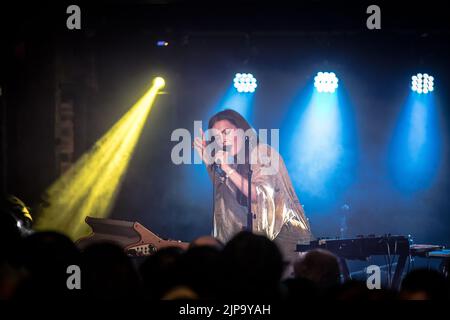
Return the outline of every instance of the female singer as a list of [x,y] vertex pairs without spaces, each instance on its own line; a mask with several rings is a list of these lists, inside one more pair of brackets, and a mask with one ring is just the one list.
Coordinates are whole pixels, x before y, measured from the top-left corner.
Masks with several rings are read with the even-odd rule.
[[[303,209],[296,195],[281,156],[271,146],[259,142],[256,132],[240,114],[232,110],[224,110],[214,115],[209,121],[208,132],[215,132],[214,137],[223,148],[219,148],[208,157],[207,144],[204,132],[200,132],[201,137],[194,138],[194,147],[206,165],[209,174],[215,184],[214,215],[213,235],[224,244],[228,241],[238,232],[247,228],[247,206],[248,186],[247,171],[248,165],[239,160],[245,159],[244,136],[237,131],[253,135],[249,140],[255,142],[250,144],[249,160],[251,165],[252,174],[251,189],[251,208],[253,215],[253,233],[262,234],[275,241],[282,253],[285,261],[292,262],[297,255],[296,250],[296,243],[310,241],[312,237],[310,226]],[[217,177],[219,171],[221,177]]]

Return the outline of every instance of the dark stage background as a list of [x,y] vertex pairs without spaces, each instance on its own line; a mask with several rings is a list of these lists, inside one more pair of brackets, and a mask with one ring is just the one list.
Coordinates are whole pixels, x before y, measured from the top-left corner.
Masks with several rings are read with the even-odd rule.
[[[348,161],[339,165],[329,183],[318,194],[311,191],[295,177],[294,184],[316,236],[338,236],[342,215],[347,214],[347,234],[411,234],[417,243],[450,244],[449,151],[449,75],[450,32],[447,9],[439,2],[413,3],[379,4],[382,9],[382,30],[366,30],[366,8],[370,3],[346,4],[321,1],[308,1],[301,5],[277,3],[257,3],[190,4],[168,1],[114,2],[80,3],[82,14],[82,30],[70,31],[65,28],[65,4],[1,5],[1,33],[2,173],[3,188],[33,206],[39,205],[42,192],[60,175],[55,150],[59,142],[54,137],[55,96],[57,92],[74,106],[75,121],[74,160],[88,149],[147,89],[154,76],[161,75],[166,79],[166,94],[159,96],[148,119],[113,209],[112,217],[138,221],[162,236],[189,241],[197,236],[209,233],[211,224],[211,187],[202,167],[175,166],[169,158],[173,143],[169,136],[175,128],[186,128],[192,132],[194,119],[206,121],[214,108],[219,107],[236,71],[253,72],[259,85],[254,96],[250,119],[255,128],[280,128],[280,150],[291,172],[297,172],[296,149],[286,142],[294,134],[296,102],[305,98],[316,71],[332,70],[339,76],[348,113],[345,146]],[[428,184],[414,190],[401,188],[392,177],[389,165],[391,140],[400,113],[408,95],[411,75],[424,70],[436,78],[436,101],[440,136],[436,166]],[[155,42],[161,39],[169,42],[168,47],[156,47]],[[344,214],[341,207],[347,204],[351,210]]]

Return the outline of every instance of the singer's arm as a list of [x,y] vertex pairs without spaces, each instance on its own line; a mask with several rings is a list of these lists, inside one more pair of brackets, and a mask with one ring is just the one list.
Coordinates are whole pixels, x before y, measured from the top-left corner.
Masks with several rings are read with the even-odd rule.
[[[227,157],[224,151],[221,150],[216,153],[216,159],[219,159],[221,164],[221,168],[227,175],[231,182],[248,198],[248,180],[230,167],[226,162]],[[198,137],[194,139],[193,145],[207,166],[208,172],[211,176],[212,173],[211,166],[207,164],[207,161],[204,153],[204,149],[206,145],[204,135],[202,131],[200,131],[202,137],[201,139]],[[251,194],[252,192],[252,202],[257,201],[256,191],[256,187],[252,182]]]
[[[223,171],[227,174],[229,180],[247,197],[248,197],[248,179],[239,174],[239,173],[226,164],[222,164],[221,167]],[[253,203],[257,200],[256,189],[255,185],[252,182],[251,189],[251,199]]]

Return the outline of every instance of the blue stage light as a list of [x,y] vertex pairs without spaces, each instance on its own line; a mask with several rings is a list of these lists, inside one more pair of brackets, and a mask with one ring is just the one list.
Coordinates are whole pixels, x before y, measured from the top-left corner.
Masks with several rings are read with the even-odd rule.
[[236,88],[238,92],[253,93],[255,90],[257,86],[257,82],[256,80],[251,73],[236,73],[235,77],[233,81],[234,83],[234,87]]
[[412,91],[417,93],[420,94],[426,94],[431,92],[434,91],[434,77],[431,76],[426,73],[422,74],[423,73],[419,73],[416,75],[412,76],[411,81],[411,87]]
[[157,46],[159,47],[163,47],[168,46],[169,43],[166,41],[162,40],[158,40],[156,43]]
[[315,80],[314,85],[318,92],[333,93],[334,93],[338,86],[338,78],[337,78],[335,73],[333,72],[318,72],[314,79]]
[[[407,194],[410,194],[420,190],[424,190],[431,187],[438,175],[441,159],[442,139],[442,135],[439,118],[438,107],[433,95],[425,94],[424,89],[420,93],[418,86],[416,91],[411,93],[399,117],[397,127],[393,137],[390,154],[391,168],[391,174],[397,186]],[[419,78],[417,75],[417,83]]]

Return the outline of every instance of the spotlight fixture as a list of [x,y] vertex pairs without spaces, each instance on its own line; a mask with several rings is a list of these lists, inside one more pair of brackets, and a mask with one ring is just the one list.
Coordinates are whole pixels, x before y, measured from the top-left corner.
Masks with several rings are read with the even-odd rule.
[[161,77],[155,77],[153,81],[153,85],[159,89],[163,88],[165,85],[165,80]]
[[338,78],[337,78],[335,73],[333,72],[318,72],[314,79],[315,80],[314,85],[318,92],[323,92],[334,93],[336,89],[338,86]]
[[234,87],[236,88],[238,92],[253,93],[255,90],[257,86],[257,82],[256,80],[251,73],[236,73],[234,80]]
[[423,73],[419,73],[416,75],[412,76],[411,84],[411,88],[413,92],[417,92],[419,94],[427,94],[433,91],[434,91],[434,77],[431,76],[426,73],[422,74]]
[[169,45],[170,44],[166,41],[162,40],[158,40],[156,43],[157,46],[160,47],[165,47]]

